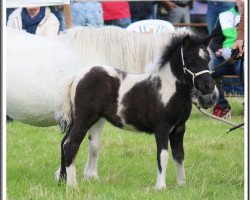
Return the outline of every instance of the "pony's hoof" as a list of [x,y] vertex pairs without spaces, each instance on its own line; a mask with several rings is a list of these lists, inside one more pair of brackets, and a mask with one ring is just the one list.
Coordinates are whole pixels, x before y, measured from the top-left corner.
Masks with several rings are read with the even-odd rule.
[[166,188],[166,184],[164,183],[162,184],[157,184],[155,188],[157,190],[165,190]]
[[180,186],[184,186],[185,185],[185,181],[179,181],[177,184]]
[[88,180],[89,179],[93,179],[98,180],[99,178],[98,174],[95,172],[89,171],[85,171],[83,175],[84,179]]
[[76,188],[77,186],[77,180],[75,179],[73,180],[67,180],[67,186],[69,187]]
[[66,173],[61,171],[61,170],[60,166],[58,169],[54,174],[55,180],[58,182],[65,181],[66,179]]
[[61,172],[60,166],[54,174],[55,180],[59,182],[60,180],[60,170]]

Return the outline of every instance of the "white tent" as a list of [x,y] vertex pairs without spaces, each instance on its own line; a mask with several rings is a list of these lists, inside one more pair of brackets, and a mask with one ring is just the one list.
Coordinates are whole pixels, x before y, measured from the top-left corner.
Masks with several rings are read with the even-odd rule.
[[44,6],[60,5],[69,4],[70,4],[70,0],[41,0],[43,1],[39,0],[29,0],[31,1],[25,0],[7,0],[6,3],[6,7],[9,8],[26,7]]
[[[73,1],[74,2],[82,2],[99,1],[97,0],[6,0],[6,7],[9,8],[25,7],[44,6],[62,5],[69,4]],[[111,1],[109,0],[101,0],[98,2],[105,1]],[[225,1],[236,1],[234,0],[222,0]],[[111,0],[114,1],[121,1],[119,0]],[[130,1],[135,1],[133,0],[127,0]],[[221,0],[217,0],[219,1]]]

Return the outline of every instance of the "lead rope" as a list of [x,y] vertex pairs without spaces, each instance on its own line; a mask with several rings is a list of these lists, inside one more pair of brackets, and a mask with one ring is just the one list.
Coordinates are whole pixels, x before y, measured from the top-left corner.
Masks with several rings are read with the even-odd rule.
[[244,129],[244,123],[240,124],[235,123],[230,121],[223,118],[218,117],[209,113],[202,108],[201,107],[196,101],[191,102],[195,105],[200,112],[207,116],[220,121],[229,125],[234,126],[230,129],[229,129],[226,131],[227,133],[238,128],[240,128]]

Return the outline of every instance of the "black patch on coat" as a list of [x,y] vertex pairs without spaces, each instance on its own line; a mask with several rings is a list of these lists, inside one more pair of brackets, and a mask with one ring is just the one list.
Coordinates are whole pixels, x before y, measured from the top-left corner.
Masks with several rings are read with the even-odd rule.
[[162,86],[161,79],[158,77],[152,78],[150,77],[146,80],[138,83],[133,86],[124,96],[122,100],[123,110],[121,111],[123,116],[125,117],[125,122],[133,126],[140,131],[151,133],[154,131],[154,127],[158,124],[163,115],[164,105],[161,101],[161,96],[159,95],[159,91]]
[[161,79],[159,78],[155,78],[152,80],[149,79],[136,84],[131,90],[126,93],[122,101],[123,107],[122,113],[125,117],[125,122],[133,126],[139,130],[149,133],[157,132],[164,124],[170,127],[176,124],[185,118],[185,122],[190,115],[191,109],[191,88],[187,85],[177,82],[176,87],[177,90],[170,99],[165,107],[162,101],[159,92],[162,86]]
[[116,115],[117,111],[118,97],[118,90],[120,86],[120,79],[111,76],[101,67],[93,67],[79,82],[76,89],[75,98],[75,119],[80,123],[90,123],[93,118],[99,119],[102,117],[104,117],[109,121],[116,126],[122,128],[122,123],[120,117]]
[[176,90],[175,94],[171,97],[165,109],[166,109],[166,113],[168,114],[168,122],[170,125],[174,125],[174,126],[180,123],[184,123],[188,119],[191,112],[192,106],[191,91],[191,87],[188,85],[178,82],[176,82]]

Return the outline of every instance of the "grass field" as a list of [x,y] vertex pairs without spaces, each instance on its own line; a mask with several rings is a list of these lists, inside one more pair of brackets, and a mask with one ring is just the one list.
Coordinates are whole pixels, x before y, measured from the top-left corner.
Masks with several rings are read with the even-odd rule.
[[[63,136],[59,131],[58,127],[39,128],[23,124],[15,121],[7,124],[7,199],[12,200],[62,199],[83,200],[87,199],[94,200],[115,200],[122,199],[155,200],[159,199],[182,200],[218,199],[233,200],[244,199],[244,133],[243,129],[239,129],[229,134],[225,132],[230,126],[211,119],[203,115],[194,107],[192,114],[187,124],[187,129],[184,141],[185,155],[186,183],[184,187],[177,186],[176,181],[174,163],[172,157],[170,157],[167,170],[167,189],[164,191],[155,191],[156,174],[157,170],[156,159],[156,147],[153,135],[144,134],[122,131],[106,123],[104,130],[102,141],[102,145],[99,162],[99,181],[93,180],[87,181],[82,178],[82,173],[83,167],[87,159],[87,138],[82,144],[79,152],[77,156],[76,165],[78,176],[78,189],[68,189],[65,184],[58,185],[54,178],[54,173],[59,166],[60,158],[60,142]],[[232,120],[239,123],[243,121],[242,108],[242,99],[230,98],[233,114]]]

